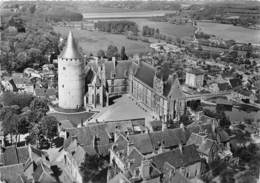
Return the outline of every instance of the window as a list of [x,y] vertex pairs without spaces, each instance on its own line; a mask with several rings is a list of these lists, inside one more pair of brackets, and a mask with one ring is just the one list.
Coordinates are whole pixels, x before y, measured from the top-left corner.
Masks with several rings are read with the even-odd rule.
[[66,70],[66,67],[63,67],[63,70]]
[[64,85],[62,85],[62,88],[64,88]]

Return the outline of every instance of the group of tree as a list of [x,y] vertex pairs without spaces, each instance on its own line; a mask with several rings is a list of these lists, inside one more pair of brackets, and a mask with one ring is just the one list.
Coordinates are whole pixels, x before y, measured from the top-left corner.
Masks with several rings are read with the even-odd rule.
[[2,33],[4,35],[9,35],[8,30],[8,26],[14,26],[18,28],[24,28],[24,32],[18,32],[8,37],[8,44],[3,47],[0,46],[2,53],[0,59],[1,66],[9,71],[16,71],[21,72],[27,67],[40,66],[46,63],[48,63],[50,55],[54,53],[59,55],[59,39],[60,35],[54,32],[51,26],[45,21],[43,17],[35,15],[19,13],[14,15],[6,16],[4,18],[4,29]]
[[108,60],[112,60],[113,56],[114,57],[117,59],[123,60],[127,60],[128,58],[127,54],[126,56],[126,51],[124,46],[121,47],[120,54],[118,49],[117,46],[113,45],[109,45],[107,48],[106,52],[103,50],[102,49],[97,52],[97,57],[100,58],[108,58]]
[[136,23],[131,21],[121,20],[123,21],[99,21],[96,23],[95,24],[95,28],[99,30],[100,31],[112,33],[121,34],[130,31],[135,35],[137,35],[138,31],[138,27]]
[[55,7],[57,8],[50,8],[49,10],[42,13],[45,19],[49,21],[59,22],[60,21],[82,21],[83,19],[83,15],[81,13],[75,12],[71,10],[64,8],[59,8]]
[[[85,156],[84,162],[81,164],[80,169],[81,172],[83,176],[83,183],[87,183],[91,181],[97,177],[101,171],[105,169],[106,168],[106,164],[107,158],[105,157],[103,157],[97,154],[93,155],[90,155],[86,153]],[[104,181],[100,181],[98,182],[102,182]],[[101,176],[100,178],[102,178]]]
[[209,39],[211,36],[210,35],[203,32],[199,32],[195,34],[195,37],[198,39]]
[[[213,20],[220,23],[230,24],[237,25],[247,26],[254,25],[259,22],[259,21],[255,15],[256,15],[257,11],[259,11],[259,7],[252,5],[254,4],[246,6],[241,4],[234,4],[219,3],[215,4],[198,5],[195,8],[196,4],[188,8],[193,9],[192,14],[192,18],[198,20]],[[230,16],[230,12],[232,14],[239,15],[238,18],[226,18]]]
[[142,33],[143,36],[148,37],[154,37],[152,38],[163,40],[169,43],[171,43],[173,40],[174,39],[170,36],[164,35],[166,34],[161,34],[159,28],[152,28],[148,26],[143,26]]
[[46,114],[49,109],[47,100],[40,98],[30,96],[32,95],[27,94],[11,93],[7,92],[2,95],[3,105],[0,109],[0,119],[2,122],[2,129],[5,135],[10,135],[11,139],[11,143],[13,143],[13,138],[15,135],[16,143],[19,143],[20,139],[20,135],[23,134],[30,133],[26,140],[29,143],[35,144],[41,135],[50,140],[51,141],[57,134],[57,127],[58,123],[55,117],[46,116]]
[[150,27],[146,25],[147,26],[143,26],[142,33],[143,36],[154,37],[155,35],[159,35],[160,33],[160,31],[157,27],[157,29],[153,28]]

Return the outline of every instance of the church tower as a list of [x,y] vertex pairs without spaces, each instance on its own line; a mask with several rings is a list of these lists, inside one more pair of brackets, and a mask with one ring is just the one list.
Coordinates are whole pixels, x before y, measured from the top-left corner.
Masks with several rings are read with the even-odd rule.
[[85,82],[84,81],[84,63],[82,57],[79,52],[78,49],[77,45],[71,32],[70,32],[68,36],[66,45],[64,49],[60,55],[58,59],[58,85],[59,103],[59,107],[65,109],[75,109],[79,108],[83,106],[84,86]]

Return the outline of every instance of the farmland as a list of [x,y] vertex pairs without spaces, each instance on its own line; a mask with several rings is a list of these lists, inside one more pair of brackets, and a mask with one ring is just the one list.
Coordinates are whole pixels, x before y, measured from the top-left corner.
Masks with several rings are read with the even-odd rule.
[[260,30],[258,30],[248,29],[243,27],[235,26],[228,24],[211,23],[205,22],[198,22],[198,25],[202,31],[209,34],[216,35],[216,36],[225,39],[223,40],[228,40],[232,39],[242,43],[250,43],[248,42],[255,43],[260,43]]
[[[80,30],[74,29],[72,31],[76,39],[78,40],[80,47],[82,47],[85,52],[89,54],[90,53],[96,54],[98,50],[102,49],[106,50],[109,45],[116,45],[119,49],[123,46],[125,46],[127,54],[132,54],[145,52],[150,50],[149,43],[146,43],[139,41],[128,40],[124,35],[115,34],[111,34],[102,32],[93,32],[85,30]],[[60,33],[64,36],[68,36],[67,35],[70,30],[70,29],[62,27],[54,27],[55,31],[56,31]]]
[[177,38],[177,37],[182,38],[188,38],[192,36],[193,34],[194,29],[191,24],[182,24],[180,25],[172,24],[165,22],[158,22],[150,21],[146,19],[130,19],[138,24],[139,28],[139,30],[142,30],[142,27],[146,25],[150,27],[157,28],[159,28],[161,33],[163,34]]
[[[130,19],[115,19],[118,20],[127,20],[135,22],[138,26],[140,32],[142,31],[142,27],[146,25],[152,28],[159,28],[161,33],[165,35],[170,36],[174,38],[179,38],[177,37],[184,39],[188,39],[193,35],[194,29],[191,24],[179,24],[181,25],[166,23],[168,22],[157,22],[151,21],[147,19],[132,19],[128,18]],[[99,19],[103,21],[110,20],[116,20],[114,19]]]

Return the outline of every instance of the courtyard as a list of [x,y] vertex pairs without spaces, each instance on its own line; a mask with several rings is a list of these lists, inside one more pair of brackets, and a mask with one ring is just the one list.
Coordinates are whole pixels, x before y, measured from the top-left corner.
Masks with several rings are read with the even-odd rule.
[[105,121],[124,120],[128,119],[145,118],[146,121],[150,121],[154,118],[150,111],[142,107],[134,100],[129,96],[131,95],[123,95],[122,97],[115,99],[113,104],[107,107],[102,108],[100,112],[93,116],[91,117],[93,118],[88,121],[90,122],[94,122],[98,121],[100,122]]

